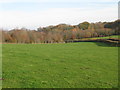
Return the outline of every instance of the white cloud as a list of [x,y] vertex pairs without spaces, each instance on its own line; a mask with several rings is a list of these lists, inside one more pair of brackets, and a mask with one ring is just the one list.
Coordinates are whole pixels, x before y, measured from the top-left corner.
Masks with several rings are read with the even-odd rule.
[[20,2],[118,2],[120,0],[0,0],[0,3],[7,3]]
[[0,27],[11,29],[11,28],[20,27],[24,27],[32,29],[35,28],[35,29],[41,26],[55,25],[58,24],[62,23],[71,24],[77,24],[84,21],[94,22],[103,21],[113,21],[117,19],[117,7],[110,7],[112,8],[107,8],[96,10],[98,9],[93,9],[89,10],[84,8],[85,9],[77,8],[52,8],[44,11],[34,12],[24,12],[20,11],[22,12],[16,11],[1,11],[0,14]]

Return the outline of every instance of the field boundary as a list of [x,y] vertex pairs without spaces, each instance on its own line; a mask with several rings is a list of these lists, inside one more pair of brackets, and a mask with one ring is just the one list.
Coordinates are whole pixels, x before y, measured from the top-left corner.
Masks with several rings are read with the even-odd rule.
[[111,38],[107,39],[81,39],[71,40],[67,40],[63,42],[53,43],[0,43],[3,44],[60,44],[69,43],[82,42],[99,42],[108,44],[112,46],[116,46],[120,47],[120,39],[114,38]]
[[120,39],[112,38],[108,39],[86,39],[72,40],[66,40],[65,43],[79,42],[100,42],[108,44],[113,46],[117,46],[120,47]]

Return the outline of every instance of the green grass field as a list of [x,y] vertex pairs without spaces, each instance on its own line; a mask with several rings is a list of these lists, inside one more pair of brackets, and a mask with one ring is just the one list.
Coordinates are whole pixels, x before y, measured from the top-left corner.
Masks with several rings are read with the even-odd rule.
[[120,39],[120,35],[111,35],[113,36],[101,37],[89,38],[85,38],[88,39],[106,39],[113,38]]
[[79,42],[81,43],[77,43],[57,44],[3,44],[3,88],[114,88],[118,87],[118,48],[116,47],[111,47],[107,45],[102,43],[84,42]]

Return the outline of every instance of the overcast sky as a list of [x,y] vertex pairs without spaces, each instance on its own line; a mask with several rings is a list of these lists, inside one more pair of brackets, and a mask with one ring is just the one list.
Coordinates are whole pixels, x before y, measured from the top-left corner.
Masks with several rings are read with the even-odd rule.
[[10,29],[18,27],[18,28],[25,27],[29,29],[36,29],[41,26],[42,27],[52,25],[56,25],[62,23],[70,24],[72,25],[76,25],[82,22],[87,21],[91,22],[108,21],[114,21],[118,19],[118,1],[120,0],[0,0],[0,28],[9,29]]

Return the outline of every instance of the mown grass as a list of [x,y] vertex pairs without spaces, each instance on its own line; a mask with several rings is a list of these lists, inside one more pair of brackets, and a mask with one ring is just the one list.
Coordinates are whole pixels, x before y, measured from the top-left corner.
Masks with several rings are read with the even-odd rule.
[[88,39],[106,39],[113,38],[120,39],[120,35],[113,35],[111,36],[103,37],[99,37],[89,38],[85,38]]
[[2,77],[2,44],[0,44],[0,90],[2,89],[2,79],[1,81]]
[[84,42],[79,42],[81,43],[77,43],[57,44],[4,44],[3,47],[3,88],[113,88],[118,87],[118,49],[117,47],[113,47],[107,46],[108,45],[102,43]]

